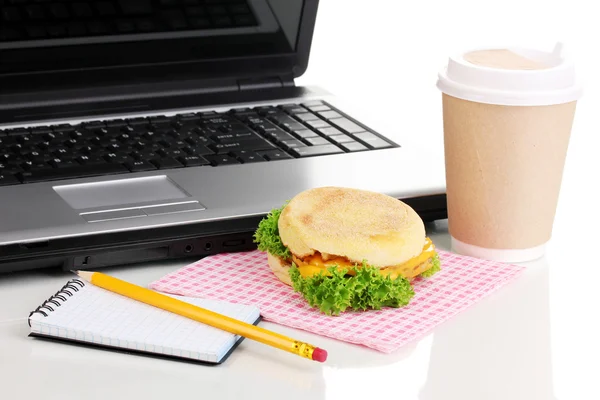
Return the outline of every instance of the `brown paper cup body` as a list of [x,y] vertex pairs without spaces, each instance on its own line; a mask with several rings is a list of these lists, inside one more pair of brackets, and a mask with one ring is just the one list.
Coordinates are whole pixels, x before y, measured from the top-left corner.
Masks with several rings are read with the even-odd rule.
[[545,244],[551,238],[554,219],[563,173],[563,169],[576,107],[576,102],[544,106],[508,106],[479,103],[456,98],[442,93],[449,232],[453,237],[464,243],[490,249],[527,249]]

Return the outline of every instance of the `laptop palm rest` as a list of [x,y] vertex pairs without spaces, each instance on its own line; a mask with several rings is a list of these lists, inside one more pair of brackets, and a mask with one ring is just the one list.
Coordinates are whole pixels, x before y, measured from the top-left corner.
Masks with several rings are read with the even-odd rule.
[[205,210],[204,206],[197,201],[190,198],[191,196],[165,175],[159,176],[104,181],[89,183],[57,186],[53,188],[60,197],[75,210],[81,210],[80,215],[88,222],[96,222],[119,219],[142,217],[165,214]]

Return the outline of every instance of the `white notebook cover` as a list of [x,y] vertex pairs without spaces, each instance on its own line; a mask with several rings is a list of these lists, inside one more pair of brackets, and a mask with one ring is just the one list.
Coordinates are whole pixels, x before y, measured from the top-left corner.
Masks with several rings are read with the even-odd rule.
[[[243,338],[239,336],[163,310],[92,285],[79,279],[72,279],[29,315],[30,336],[56,339],[103,347],[109,349],[194,361],[211,364],[221,364]],[[257,324],[260,320],[259,308],[255,306],[173,295],[168,295],[193,304],[251,324]]]

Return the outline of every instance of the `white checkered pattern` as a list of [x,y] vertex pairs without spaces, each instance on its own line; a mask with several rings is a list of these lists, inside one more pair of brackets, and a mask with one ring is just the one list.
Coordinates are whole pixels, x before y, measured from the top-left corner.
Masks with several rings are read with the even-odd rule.
[[427,334],[437,325],[457,314],[518,276],[523,267],[467,257],[444,251],[438,251],[443,269],[430,279],[417,278],[413,283],[415,295],[408,306],[401,308],[391,308],[361,312],[346,312],[338,316],[327,316],[310,307],[299,294],[276,278],[268,267],[266,254],[258,251],[242,252],[211,256],[173,272],[150,284],[151,289],[168,293],[257,305],[265,320],[348,342],[363,345],[385,353],[394,351],[409,342],[417,340]]

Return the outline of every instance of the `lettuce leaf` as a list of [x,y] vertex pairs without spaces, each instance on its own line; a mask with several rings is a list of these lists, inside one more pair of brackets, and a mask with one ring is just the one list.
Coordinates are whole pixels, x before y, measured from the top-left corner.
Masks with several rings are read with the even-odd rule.
[[309,277],[302,277],[296,265],[292,263],[289,273],[295,291],[301,293],[311,307],[315,307],[327,315],[338,315],[346,310],[363,311],[369,309],[380,309],[384,307],[391,307],[395,308],[402,307],[408,304],[414,295],[414,291],[408,280],[402,276],[392,280],[389,276],[384,276],[379,272],[379,268],[370,266],[363,262],[362,268],[355,268],[356,276],[346,276],[347,270],[338,271],[335,267],[330,267],[328,276],[322,272]]
[[258,244],[258,249],[261,251],[265,251],[275,256],[277,256],[285,260],[291,259],[291,253],[288,248],[284,246],[279,235],[278,225],[278,221],[281,213],[287,204],[287,203],[280,208],[274,209],[264,218],[260,221],[257,229],[254,235],[254,242]]
[[428,278],[432,277],[435,274],[441,270],[441,264],[438,253],[436,252],[432,259],[433,266],[429,269],[420,274],[421,277]]

